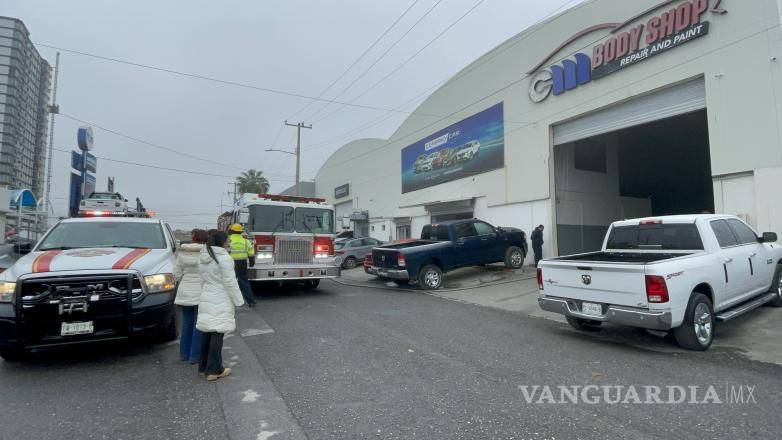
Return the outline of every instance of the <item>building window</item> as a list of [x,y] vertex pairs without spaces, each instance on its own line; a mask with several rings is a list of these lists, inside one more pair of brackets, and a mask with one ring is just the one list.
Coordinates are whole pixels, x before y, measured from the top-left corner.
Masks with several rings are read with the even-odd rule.
[[371,231],[374,232],[375,231],[375,227],[373,224],[371,227]]
[[382,225],[382,231],[386,231],[386,225],[384,225],[386,224]]
[[411,229],[410,225],[406,225],[402,226],[398,226],[396,229],[397,233],[397,239],[400,240],[410,238],[411,234]]
[[579,170],[603,173],[607,173],[607,161],[606,144],[603,142],[591,140],[576,142],[574,150],[574,165],[575,169]]

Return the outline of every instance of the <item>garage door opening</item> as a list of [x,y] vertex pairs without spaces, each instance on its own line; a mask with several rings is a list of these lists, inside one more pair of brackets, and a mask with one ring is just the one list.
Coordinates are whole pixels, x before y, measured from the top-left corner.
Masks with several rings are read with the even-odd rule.
[[598,250],[610,222],[626,218],[714,212],[714,202],[706,110],[692,112],[559,145],[554,147],[557,224],[557,239],[560,255]]

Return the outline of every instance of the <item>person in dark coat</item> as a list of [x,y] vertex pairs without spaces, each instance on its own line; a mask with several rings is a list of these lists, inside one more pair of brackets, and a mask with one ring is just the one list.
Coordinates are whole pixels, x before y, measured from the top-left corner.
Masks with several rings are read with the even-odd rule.
[[540,225],[535,228],[531,235],[531,241],[534,254],[535,266],[537,266],[539,262],[542,258],[542,246],[544,242],[543,237],[544,225]]

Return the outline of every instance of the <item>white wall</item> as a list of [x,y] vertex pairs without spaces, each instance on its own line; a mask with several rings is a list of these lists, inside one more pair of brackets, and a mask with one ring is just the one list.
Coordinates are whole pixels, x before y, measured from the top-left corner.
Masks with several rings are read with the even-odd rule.
[[392,225],[393,225],[392,221],[388,219],[379,219],[375,220],[370,220],[370,227],[369,236],[378,240],[383,241],[390,241],[392,237],[391,234]]

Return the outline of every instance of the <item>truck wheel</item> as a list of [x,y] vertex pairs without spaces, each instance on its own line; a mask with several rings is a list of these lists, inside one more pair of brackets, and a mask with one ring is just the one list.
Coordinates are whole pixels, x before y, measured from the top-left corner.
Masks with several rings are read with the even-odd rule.
[[712,304],[708,297],[700,293],[696,293],[691,296],[685,312],[684,320],[681,326],[673,329],[673,334],[677,343],[680,347],[688,350],[701,351],[707,350],[711,345],[713,341],[714,331],[714,322],[715,322]]
[[506,267],[512,269],[518,269],[523,267],[524,259],[524,253],[521,248],[515,246],[511,246],[506,250],[504,262]]
[[597,331],[603,322],[600,321],[589,320],[577,318],[570,316],[566,316],[567,322],[574,328],[580,331]]
[[440,288],[443,282],[443,274],[441,269],[434,265],[426,265],[419,271],[418,280],[419,286],[424,290],[436,290]]
[[22,361],[26,359],[28,352],[21,348],[11,348],[0,351],[0,355],[6,362],[13,363]]
[[771,287],[769,292],[775,292],[776,296],[773,300],[766,304],[772,307],[782,307],[782,264],[778,264],[774,274]]
[[156,340],[161,343],[171,342],[177,339],[177,326],[176,319],[172,318],[169,324],[160,327],[156,336]]
[[348,257],[343,263],[343,267],[346,269],[352,269],[356,267],[357,265],[357,261],[355,257]]

